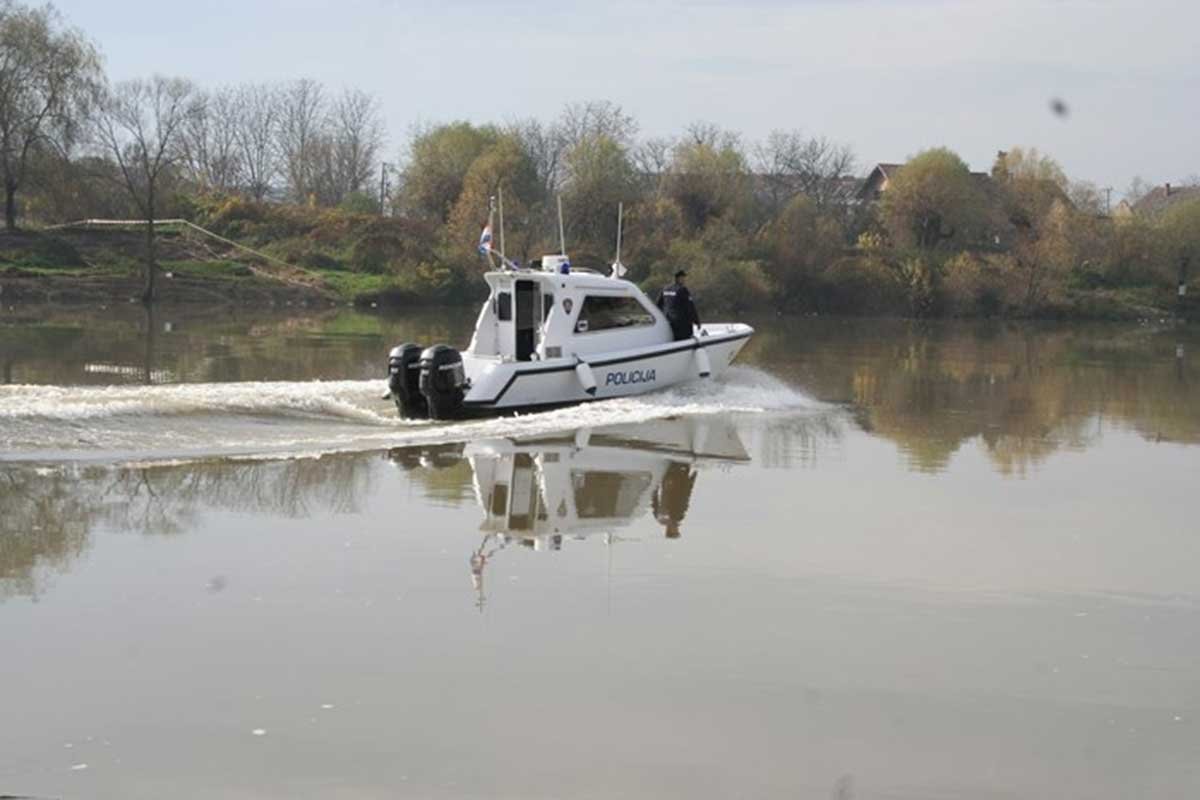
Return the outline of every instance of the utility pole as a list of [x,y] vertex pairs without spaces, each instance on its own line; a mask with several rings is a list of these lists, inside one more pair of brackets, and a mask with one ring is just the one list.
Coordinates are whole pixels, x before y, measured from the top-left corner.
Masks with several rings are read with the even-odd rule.
[[387,170],[393,166],[387,162],[381,162],[380,192],[379,194],[380,216],[386,216],[385,207],[387,192]]
[[1111,195],[1113,190],[1112,187],[1104,187],[1103,191],[1105,192],[1106,198],[1106,216],[1111,216]]

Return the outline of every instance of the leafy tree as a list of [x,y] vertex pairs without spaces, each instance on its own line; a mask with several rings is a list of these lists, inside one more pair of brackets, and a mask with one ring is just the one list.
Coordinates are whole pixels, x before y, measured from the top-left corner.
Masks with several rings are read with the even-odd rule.
[[1033,149],[1014,148],[999,155],[992,175],[999,188],[1003,211],[1011,228],[1012,242],[1011,251],[1022,288],[1018,300],[1029,313],[1035,312],[1046,299],[1049,288],[1061,283],[1066,274],[1080,262],[1079,242],[1075,234],[1081,221],[1069,197],[1070,182],[1058,163]]
[[1066,194],[1070,202],[1078,212],[1092,215],[1093,217],[1108,216],[1111,212],[1109,197],[1100,187],[1090,181],[1068,181],[1066,187]]
[[1084,288],[1095,288],[1101,286],[1118,286],[1142,282],[1142,278],[1154,273],[1156,266],[1161,268],[1161,252],[1162,238],[1157,226],[1139,215],[1117,220],[1116,224],[1104,225],[1094,222],[1095,233],[1077,230],[1073,233],[1088,247],[1088,253],[1076,267],[1075,277]]
[[580,243],[589,253],[606,255],[615,245],[618,203],[630,205],[637,195],[637,178],[627,150],[617,141],[602,134],[581,140],[565,155],[566,177],[564,188],[564,215],[572,240],[572,249],[576,249],[575,242]]
[[1177,268],[1177,281],[1185,285],[1192,275],[1191,269],[1200,268],[1200,200],[1193,200],[1172,206],[1164,215],[1159,226],[1162,236],[1165,260],[1169,269],[1172,265]]
[[380,212],[378,198],[363,192],[351,192],[345,196],[338,205],[339,209],[347,213],[355,215],[376,215]]
[[671,242],[664,257],[654,264],[650,274],[644,284],[653,298],[663,285],[671,282],[674,271],[682,267],[688,270],[688,283],[703,315],[709,311],[737,311],[768,306],[772,297],[770,278],[758,261],[748,259],[749,242],[729,221],[717,219],[697,235],[680,237]]
[[[444,230],[444,259],[464,272],[476,267],[475,246],[482,226],[488,217],[490,199],[502,188],[506,226],[505,252],[508,257],[525,260],[534,255],[533,247],[539,243],[539,233],[531,230],[527,224],[530,207],[542,199],[542,188],[534,165],[518,140],[509,135],[501,135],[472,162],[462,180],[462,188]],[[499,230],[493,247],[499,249]]]
[[477,127],[467,122],[456,122],[426,129],[418,133],[410,145],[410,155],[403,176],[405,202],[412,213],[447,223],[464,187],[464,180],[473,163],[487,148],[496,143],[501,134],[492,126]]
[[899,171],[884,195],[881,209],[884,223],[893,241],[900,246],[930,250],[951,242],[966,244],[975,242],[984,230],[988,216],[988,199],[964,162],[949,149],[935,148],[921,153],[912,159]]
[[518,121],[507,126],[504,132],[518,140],[533,163],[547,195],[552,196],[560,192],[567,177],[566,156],[574,149],[587,141],[603,137],[611,140],[627,151],[633,147],[637,123],[617,105],[608,101],[591,101],[584,103],[573,103],[566,105],[558,118],[549,124],[533,118]]
[[70,160],[61,158],[57,153],[39,152],[29,165],[29,186],[24,203],[25,213],[30,218],[53,222],[71,221],[88,218],[125,219],[135,217],[140,213],[123,187],[123,180],[118,166],[110,159],[95,154]]
[[820,212],[816,203],[808,196],[800,195],[793,198],[764,231],[763,236],[767,257],[767,269],[786,304],[795,305],[807,299],[804,295],[810,292],[818,275],[836,259],[842,246],[842,232],[836,220]]
[[1068,201],[1069,182],[1060,165],[1052,159],[1042,155],[1035,149],[1014,148],[999,155],[993,170],[993,178],[1002,191],[1005,208],[1011,223],[1018,228],[1036,227],[1039,220],[1045,217],[1055,203]]
[[629,279],[640,282],[646,279],[653,265],[664,260],[672,243],[684,237],[686,227],[681,210],[670,198],[654,195],[643,199],[625,210],[622,259],[629,270]]
[[1054,202],[1030,235],[1019,236],[1011,252],[1020,279],[1021,291],[1018,299],[1028,314],[1036,313],[1046,302],[1052,289],[1062,284],[1062,280],[1077,263],[1075,244],[1072,235],[1073,212],[1065,202]]
[[689,130],[689,138],[677,145],[674,151],[667,186],[667,194],[680,208],[689,227],[693,230],[703,229],[712,219],[724,217],[736,218],[748,209],[750,198],[750,178],[745,158],[735,137],[710,126],[698,125]]
[[31,8],[9,0],[0,1],[0,171],[5,191],[5,225],[9,231],[17,226],[17,194],[24,184],[31,160],[37,152],[67,151],[79,130],[87,107],[100,83],[100,63],[95,48],[81,32],[68,27],[54,7]]

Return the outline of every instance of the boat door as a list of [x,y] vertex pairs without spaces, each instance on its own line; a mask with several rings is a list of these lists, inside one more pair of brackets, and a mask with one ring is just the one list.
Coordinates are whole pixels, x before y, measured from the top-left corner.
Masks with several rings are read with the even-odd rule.
[[538,282],[530,280],[516,280],[514,290],[516,307],[515,312],[515,356],[517,361],[530,361],[537,348],[537,335],[541,325],[541,302]]

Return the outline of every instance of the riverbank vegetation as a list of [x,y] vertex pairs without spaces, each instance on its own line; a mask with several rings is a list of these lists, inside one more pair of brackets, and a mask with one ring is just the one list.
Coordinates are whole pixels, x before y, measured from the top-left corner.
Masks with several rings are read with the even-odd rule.
[[[956,153],[940,146],[870,172],[846,146],[794,130],[779,130],[757,143],[710,123],[693,124],[669,139],[641,136],[637,121],[611,102],[570,103],[554,121],[527,119],[498,124],[445,123],[410,131],[398,167],[383,163],[388,143],[378,100],[351,88],[335,94],[311,80],[202,89],[184,79],[160,77],[108,84],[95,46],[51,9],[0,3],[0,85],[21,88],[0,95],[7,234],[0,236],[0,278],[10,298],[33,286],[86,281],[126,295],[135,277],[142,300],[179,292],[179,284],[163,284],[160,274],[309,291],[326,299],[392,303],[475,301],[482,288],[476,244],[493,196],[504,192],[506,255],[522,263],[558,249],[557,203],[561,198],[567,244],[574,265],[605,268],[614,258],[618,202],[626,207],[622,257],[632,279],[655,289],[684,267],[705,309],[916,316],[1141,317],[1194,311],[1194,293],[1180,297],[1200,259],[1200,197],[1146,213],[1113,214],[1097,187],[1070,179],[1053,159],[1028,147],[1003,150],[987,172],[973,172]],[[48,227],[96,218],[143,221],[133,229]],[[182,218],[222,238],[155,223]]]

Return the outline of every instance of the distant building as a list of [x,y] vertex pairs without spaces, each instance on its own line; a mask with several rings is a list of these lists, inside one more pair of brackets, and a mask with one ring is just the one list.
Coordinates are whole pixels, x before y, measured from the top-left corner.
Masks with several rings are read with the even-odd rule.
[[[997,158],[997,167],[991,172],[970,171],[970,176],[989,208],[987,227],[980,235],[977,244],[993,249],[1006,249],[1011,246],[1016,233],[1021,227],[1030,227],[1031,221],[1023,219],[1010,207],[1004,188],[1009,178],[1003,167],[1007,153],[1000,151]],[[892,183],[905,165],[898,163],[877,163],[862,182],[857,195],[858,202],[865,206],[879,202],[889,189]],[[1054,198],[1054,202],[1064,204],[1069,207],[1073,205],[1069,197],[1058,184],[1050,180],[1045,180],[1043,191]]]
[[868,203],[875,202],[879,200],[903,165],[895,163],[878,163],[863,181],[858,191],[858,197],[861,202]]
[[1136,216],[1149,217],[1159,216],[1171,208],[1181,203],[1200,200],[1200,186],[1177,186],[1167,183],[1162,186],[1156,187],[1139,199],[1132,203],[1123,199],[1114,212],[1114,216],[1125,218]]
[[[867,204],[879,201],[904,165],[899,163],[878,163],[862,182],[858,190],[858,201]],[[972,177],[976,179],[984,191],[991,196],[994,182],[993,177],[987,172],[971,172]]]

